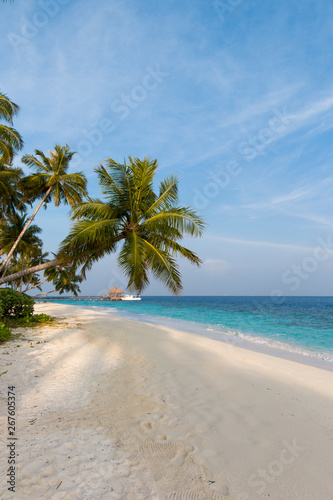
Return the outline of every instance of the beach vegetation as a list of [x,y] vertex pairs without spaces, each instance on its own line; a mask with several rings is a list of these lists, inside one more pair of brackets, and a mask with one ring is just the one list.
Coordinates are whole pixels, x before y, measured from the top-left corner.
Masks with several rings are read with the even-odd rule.
[[[200,237],[203,233],[205,223],[193,208],[179,205],[178,186],[178,177],[171,175],[161,181],[157,193],[154,189],[154,181],[158,166],[157,160],[129,158],[129,162],[121,164],[109,158],[105,163],[95,168],[99,181],[102,198],[87,197],[83,200],[85,189],[82,179],[77,181],[78,191],[75,196],[72,189],[63,189],[59,184],[55,189],[54,197],[60,202],[63,193],[64,199],[73,206],[71,216],[74,223],[69,234],[63,241],[58,252],[53,260],[40,263],[0,279],[0,284],[16,281],[44,270],[47,282],[52,280],[58,293],[68,291],[76,296],[78,289],[78,283],[84,278],[95,262],[119,249],[118,264],[128,280],[128,289],[140,293],[149,283],[150,274],[165,285],[174,294],[179,294],[182,289],[181,276],[176,258],[181,257],[198,267],[202,262],[195,253],[180,243],[185,236]],[[22,189],[24,201],[34,200],[42,178],[44,189],[39,190],[42,204],[50,201],[53,191],[46,181],[44,166],[49,160],[38,151],[38,158],[25,155],[25,163],[36,167],[37,173],[21,180],[19,185]],[[57,149],[54,155],[57,161],[62,153],[71,154],[67,145],[65,151]],[[15,244],[9,253],[15,253]],[[76,184],[77,176],[72,178]]]
[[0,342],[3,342],[12,338],[12,329],[14,328],[36,326],[45,324],[53,321],[53,318],[45,314],[34,314],[34,300],[27,295],[11,289],[9,288],[0,289]]
[[154,179],[158,166],[157,160],[129,158],[129,163],[120,164],[110,159],[95,169],[104,199],[90,198],[85,202],[79,204],[72,209],[72,218],[75,222],[67,238],[62,242],[59,254],[60,258],[70,258],[77,266],[81,266],[81,275],[85,276],[86,271],[90,269],[94,263],[103,257],[116,251],[121,241],[118,259],[119,266],[127,278],[129,289],[140,293],[149,283],[149,272],[173,293],[178,295],[182,288],[181,277],[176,259],[178,255],[198,266],[202,263],[195,253],[179,243],[185,235],[198,237],[203,234],[204,224],[202,219],[193,209],[179,205],[178,190],[178,178],[172,175],[161,181],[158,193],[154,191]]
[[23,140],[20,134],[12,127],[14,116],[19,112],[19,106],[10,100],[5,94],[0,92],[0,120],[6,123],[0,123],[0,165],[11,166],[15,153],[23,148]]
[[[128,162],[118,163],[110,158],[95,168],[101,191],[101,198],[88,197],[86,176],[81,172],[69,173],[71,161],[75,153],[67,146],[56,145],[47,155],[37,148],[33,154],[24,154],[21,163],[32,170],[32,174],[24,175],[21,169],[13,166],[14,154],[24,146],[21,136],[12,126],[19,107],[4,94],[0,94],[0,121],[5,122],[0,124],[0,255],[3,259],[0,263],[0,285],[9,282],[12,292],[27,292],[36,288],[41,291],[42,283],[52,282],[55,289],[42,295],[46,295],[53,292],[77,295],[80,291],[79,285],[95,262],[119,249],[118,264],[128,281],[129,290],[140,293],[148,284],[151,275],[162,282],[176,296],[182,289],[181,275],[176,258],[181,257],[198,267],[202,262],[197,255],[181,243],[185,236],[200,237],[203,233],[204,223],[201,217],[190,207],[180,205],[178,195],[178,178],[172,175],[161,181],[157,192],[154,185],[158,164],[157,160],[133,158],[129,157]],[[52,201],[56,207],[63,203],[70,205],[73,224],[70,231],[52,260],[48,260],[48,254],[43,251],[43,243],[39,236],[41,229],[32,222],[42,206],[46,207]],[[38,202],[31,216],[27,217],[27,206]],[[7,302],[13,295],[4,288]],[[44,277],[39,276],[44,270]]]
[[[20,195],[17,189],[17,183],[23,174],[22,170],[16,167],[14,168],[12,164],[15,153],[23,147],[23,140],[19,133],[12,127],[13,123],[13,119],[17,114],[19,110],[18,106],[8,98],[5,94],[0,92],[0,220],[4,220],[4,216],[13,212],[20,202]],[[24,203],[20,209],[24,210]]]
[[8,340],[13,337],[12,332],[11,334],[11,329],[2,322],[0,320],[0,342],[4,342],[4,341]]
[[64,146],[56,145],[49,157],[39,150],[35,150],[35,155],[23,155],[22,160],[23,164],[30,167],[35,173],[21,178],[17,185],[23,196],[22,201],[31,203],[37,200],[40,200],[34,212],[26,222],[20,233],[0,266],[0,270],[4,270],[2,276],[5,276],[7,269],[17,247],[26,231],[34,219],[42,205],[46,205],[52,201],[56,207],[61,203],[68,204],[72,206],[81,202],[87,194],[86,186],[87,184],[86,178],[82,172],[68,173],[70,162],[74,154],[67,144]]
[[[31,225],[26,231],[21,238],[13,253],[13,257],[10,263],[9,268],[11,272],[22,270],[26,267],[28,267],[33,259],[38,259],[42,254],[42,241],[37,235],[42,231],[37,225]],[[10,214],[4,221],[0,222],[0,255],[4,255],[8,253],[17,239],[26,223],[26,215],[21,215],[17,213]],[[14,282],[12,282],[12,288],[21,290],[27,280],[22,277],[21,279]]]
[[21,211],[25,211],[25,206],[22,202],[22,198],[17,188],[17,184],[23,174],[21,169],[17,168],[10,167],[5,165],[0,162],[0,221],[5,221],[7,216],[13,215],[21,202]]
[[68,293],[72,295],[77,296],[80,291],[79,283],[83,282],[83,277],[77,274],[76,273],[75,266],[65,266],[59,265],[59,266],[48,269],[44,271],[44,276],[46,276],[46,281],[52,282],[55,288],[48,292],[37,295],[39,297],[45,296],[50,294],[56,292],[60,295],[64,293]]
[[7,327],[12,328],[32,327],[49,323],[53,322],[55,319],[45,314],[34,314],[31,316],[26,316],[22,318],[18,318],[10,317],[4,320]]
[[2,321],[6,320],[6,318],[22,318],[33,315],[34,304],[34,300],[26,294],[20,293],[10,288],[2,288],[0,291],[0,312]]

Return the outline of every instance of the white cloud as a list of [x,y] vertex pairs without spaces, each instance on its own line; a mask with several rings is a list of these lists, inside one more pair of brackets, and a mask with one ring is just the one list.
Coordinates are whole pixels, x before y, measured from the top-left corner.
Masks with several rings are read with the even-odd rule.
[[289,251],[293,251],[300,252],[298,251],[307,252],[313,252],[315,247],[311,247],[291,244],[270,242],[259,240],[258,241],[252,240],[246,240],[234,238],[230,238],[210,235],[205,236],[211,240],[218,241],[240,245],[245,245],[265,247]]

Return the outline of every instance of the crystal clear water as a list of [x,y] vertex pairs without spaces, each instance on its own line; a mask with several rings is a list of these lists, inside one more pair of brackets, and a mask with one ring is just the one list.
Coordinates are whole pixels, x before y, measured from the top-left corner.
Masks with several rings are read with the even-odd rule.
[[235,342],[241,340],[264,346],[269,346],[282,351],[301,354],[307,356],[328,361],[333,363],[333,297],[285,297],[281,304],[268,297],[212,297],[208,296],[200,297],[189,296],[185,297],[147,297],[143,296],[141,301],[111,302],[85,299],[77,300],[61,300],[57,302],[87,307],[97,307],[140,320],[163,324],[202,334],[220,340]]

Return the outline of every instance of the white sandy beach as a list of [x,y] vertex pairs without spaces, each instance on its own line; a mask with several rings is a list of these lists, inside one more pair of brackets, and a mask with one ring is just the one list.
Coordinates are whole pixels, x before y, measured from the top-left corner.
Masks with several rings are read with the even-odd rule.
[[[137,499],[332,500],[333,494],[333,373],[328,371],[164,327],[121,318],[108,313],[60,304],[38,304],[35,309],[59,318],[57,324],[23,331],[22,337],[0,346],[0,373],[8,370],[0,379],[1,392],[0,499]],[[15,386],[17,405],[16,417],[17,453],[16,488],[14,494],[7,490],[7,386]]]

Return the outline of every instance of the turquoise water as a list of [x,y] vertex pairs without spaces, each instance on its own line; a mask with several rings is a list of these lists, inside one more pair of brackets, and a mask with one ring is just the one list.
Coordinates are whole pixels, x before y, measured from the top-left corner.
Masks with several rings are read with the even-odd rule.
[[79,301],[64,300],[58,302],[79,306],[103,308],[117,314],[129,316],[138,320],[148,321],[180,328],[202,334],[220,340],[235,342],[247,341],[257,345],[268,346],[281,351],[300,354],[306,356],[333,362],[333,297],[286,297],[279,304],[269,297],[209,297],[142,297],[142,301],[111,302],[87,300],[83,298]]

